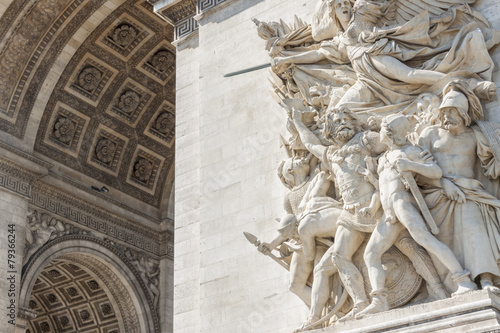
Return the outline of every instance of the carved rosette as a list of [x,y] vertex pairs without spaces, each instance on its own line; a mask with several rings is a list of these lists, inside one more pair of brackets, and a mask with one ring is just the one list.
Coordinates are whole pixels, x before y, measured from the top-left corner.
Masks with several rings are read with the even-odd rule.
[[151,62],[152,66],[158,71],[162,73],[166,73],[167,71],[168,70],[174,66],[175,56],[170,52],[165,50],[161,50],[156,53],[152,56]]
[[147,184],[151,176],[153,168],[153,163],[148,160],[144,158],[139,158],[135,164],[134,167],[134,176],[139,180]]
[[130,114],[136,110],[139,105],[141,100],[141,96],[136,92],[132,90],[128,90],[124,92],[123,92],[119,99],[119,101],[117,107],[122,111],[128,114]]
[[78,80],[77,81],[79,86],[84,89],[90,92],[91,92],[96,89],[100,82],[102,77],[102,73],[97,68],[92,66],[88,66],[82,70],[78,76]]
[[95,152],[98,160],[104,163],[109,164],[113,159],[115,155],[117,147],[116,143],[115,143],[111,140],[106,138],[102,138],[98,143],[95,149]]
[[113,310],[110,304],[109,303],[105,303],[100,306],[103,315],[107,316],[113,314]]
[[61,117],[55,122],[53,132],[55,138],[59,141],[66,144],[70,144],[74,137],[76,128],[75,123],[71,120],[65,117]]
[[175,124],[175,116],[169,112],[162,112],[157,118],[154,124],[154,128],[159,132],[165,135],[166,135],[174,130]]
[[64,89],[75,96],[84,100],[95,107],[99,104],[100,98],[119,71],[108,63],[114,63],[111,60],[107,63],[96,57],[87,53],[80,62],[80,63],[74,70],[71,80],[68,80]]
[[138,31],[132,26],[128,24],[124,23],[115,28],[113,32],[112,37],[113,41],[117,43],[120,47],[125,47],[132,43],[137,36],[138,35]]

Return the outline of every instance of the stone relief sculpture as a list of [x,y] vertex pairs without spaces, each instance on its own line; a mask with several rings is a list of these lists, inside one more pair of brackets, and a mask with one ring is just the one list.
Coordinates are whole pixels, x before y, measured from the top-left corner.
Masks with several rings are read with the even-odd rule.
[[125,255],[128,259],[136,268],[139,272],[141,276],[152,296],[154,308],[158,310],[160,293],[159,284],[159,272],[160,274],[159,261],[149,256],[144,253],[134,251],[128,248],[125,251]]
[[34,254],[48,242],[58,237],[70,234],[89,234],[85,231],[72,225],[56,219],[45,213],[40,214],[35,209],[27,218],[26,247],[23,259],[23,265],[25,265]]
[[493,280],[500,276],[497,261],[500,257],[499,242],[500,201],[485,190],[483,184],[477,180],[476,160],[480,159],[481,169],[489,178],[499,178],[498,160],[493,156],[489,143],[477,125],[471,127],[471,123],[483,120],[483,111],[479,99],[460,81],[452,81],[443,91],[444,97],[439,109],[439,125],[429,126],[421,133],[419,144],[431,152],[442,171],[443,175],[439,182],[429,182],[423,191],[426,195],[426,201],[434,218],[443,230],[437,237],[452,248],[464,267],[470,271],[473,279],[479,276],[481,288],[493,289]]
[[384,118],[381,130],[381,142],[386,143],[388,147],[387,151],[380,157],[378,169],[380,189],[380,196],[384,212],[384,216],[378,223],[376,228],[371,236],[365,251],[365,261],[369,269],[370,282],[373,288],[371,305],[357,315],[358,318],[389,309],[387,300],[388,292],[385,286],[385,275],[381,260],[382,255],[396,240],[401,231],[406,228],[414,240],[439,259],[453,275],[454,280],[458,286],[456,295],[477,289],[469,276],[469,272],[464,270],[450,249],[436,239],[427,229],[423,218],[417,207],[424,211],[429,210],[424,201],[419,201],[420,192],[410,194],[406,188],[413,179],[413,174],[421,175],[432,180],[439,180],[443,174],[440,168],[434,161],[421,161],[423,151],[421,148],[411,145],[406,138],[410,125],[409,120],[403,115],[392,115]]
[[[355,320],[408,303],[437,300],[479,289],[499,292],[500,278],[500,202],[498,195],[500,168],[500,139],[494,129],[500,126],[484,119],[482,102],[495,98],[496,87],[492,80],[493,61],[488,51],[500,42],[500,32],[491,28],[482,14],[472,8],[474,0],[425,2],[412,0],[403,4],[398,0],[319,0],[310,25],[296,17],[294,23],[254,21],[271,57],[270,81],[273,89],[273,96],[286,112],[286,127],[292,136],[285,143],[289,158],[280,165],[278,175],[290,192],[285,197],[285,215],[281,218],[277,235],[268,243],[252,238],[259,251],[268,255],[290,270],[290,290],[299,296],[309,308],[308,320],[296,330],[298,332],[347,320]],[[396,275],[400,284],[389,283]],[[279,257],[271,253],[280,249]],[[423,280],[427,288],[419,286]]]

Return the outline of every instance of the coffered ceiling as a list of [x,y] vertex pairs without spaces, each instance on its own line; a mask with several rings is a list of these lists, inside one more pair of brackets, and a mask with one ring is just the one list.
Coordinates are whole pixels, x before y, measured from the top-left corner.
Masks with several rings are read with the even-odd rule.
[[175,108],[175,49],[171,44],[173,37],[173,27],[153,13],[152,5],[144,0],[0,0],[0,11],[2,4],[6,8],[0,20],[0,131],[0,140],[3,144],[34,155],[53,164],[53,176],[72,180],[91,193],[91,187],[84,184],[87,179],[107,187],[115,201],[130,198],[159,211],[166,210],[173,183]]

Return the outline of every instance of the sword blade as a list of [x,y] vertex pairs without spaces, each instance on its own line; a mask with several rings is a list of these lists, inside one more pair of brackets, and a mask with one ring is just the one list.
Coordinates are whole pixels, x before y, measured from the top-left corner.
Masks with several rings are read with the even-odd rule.
[[228,73],[223,75],[223,77],[230,77],[254,71],[266,68],[271,66],[271,63],[267,63],[260,65],[251,67],[233,72]]
[[402,172],[401,176],[408,185],[410,190],[414,197],[420,209],[425,220],[430,228],[432,233],[436,236],[439,232],[439,229],[436,224],[418,187],[412,175],[407,172]]

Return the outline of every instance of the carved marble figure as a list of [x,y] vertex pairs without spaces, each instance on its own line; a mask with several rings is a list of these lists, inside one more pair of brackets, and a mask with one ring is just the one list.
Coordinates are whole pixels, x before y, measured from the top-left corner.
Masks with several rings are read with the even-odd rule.
[[335,237],[336,223],[341,211],[339,203],[326,195],[330,186],[330,182],[325,176],[325,172],[320,172],[311,180],[311,167],[309,163],[311,158],[293,157],[281,163],[278,169],[279,176],[283,183],[292,190],[285,196],[284,204],[285,214],[280,220],[280,224],[277,235],[268,243],[261,243],[258,248],[260,252],[267,254],[282,244],[292,251],[292,256],[290,264],[290,290],[302,299],[309,307],[311,303],[311,289],[307,282],[313,270],[314,265],[323,255],[325,251],[320,248],[317,252],[316,237]]
[[358,269],[352,262],[352,257],[365,239],[367,234],[371,232],[380,217],[379,209],[380,203],[375,186],[365,178],[370,172],[367,168],[365,158],[383,152],[385,147],[379,144],[378,134],[371,132],[363,132],[357,117],[346,108],[328,110],[323,130],[325,138],[331,141],[334,145],[327,147],[304,125],[301,119],[302,113],[297,110],[292,111],[294,123],[306,148],[318,158],[322,163],[334,176],[344,202],[344,208],[337,222],[337,230],[334,244],[316,266],[313,285],[311,311],[307,321],[311,323],[319,319],[324,306],[328,298],[329,282],[329,277],[338,272],[344,286],[354,302],[350,317],[362,310],[369,304],[364,288],[362,276]]
[[[424,191],[429,208],[441,231],[437,237],[451,248],[464,267],[470,271],[473,279],[479,276],[482,288],[493,288],[494,279],[499,277],[500,273],[497,262],[500,257],[499,227],[500,215],[500,201],[484,190],[483,184],[477,179],[476,160],[480,160],[482,171],[491,178],[496,178],[500,175],[499,162],[493,156],[488,142],[478,126],[472,123],[483,120],[483,113],[481,103],[467,85],[460,81],[453,81],[445,88],[443,100],[439,108],[439,125],[427,127],[421,134],[419,144],[432,153],[436,162],[442,170],[443,176],[439,181],[429,181]],[[444,279],[446,277],[445,272],[441,272]],[[450,289],[454,287],[448,284]]]
[[[441,299],[477,289],[476,280],[482,288],[499,293],[500,279],[500,202],[495,195],[500,194],[500,139],[494,129],[500,126],[483,120],[482,101],[493,99],[497,91],[492,79],[494,64],[488,50],[500,43],[500,32],[492,28],[480,12],[472,8],[476,0],[354,0],[319,0],[310,25],[296,17],[293,23],[254,21],[271,59],[270,81],[274,98],[287,113],[286,128],[292,136],[287,140],[281,138],[290,158],[280,165],[278,175],[290,192],[285,197],[285,214],[281,219],[277,235],[268,243],[254,242],[260,252],[271,255],[276,249],[292,253],[290,264],[284,256],[272,258],[290,271],[290,289],[309,306],[309,317],[297,332],[346,320],[358,319],[408,303]],[[391,284],[397,274],[404,279],[412,274],[418,278],[415,291],[396,303],[392,298],[408,286]],[[412,269],[407,270],[385,258],[397,252]],[[421,285],[422,277],[428,289]]]
[[353,8],[349,0],[327,1],[328,5],[321,10],[328,10],[337,27],[337,34],[330,40],[324,40],[316,47],[291,55],[274,57],[272,63],[277,74],[287,73],[290,64],[316,64],[325,61],[339,65],[351,65],[358,79],[339,98],[332,96],[331,107],[347,106],[354,111],[371,111],[375,108],[380,108],[380,112],[397,111],[416,112],[409,107],[414,105],[414,99],[424,92],[439,93],[445,84],[455,78],[464,78],[480,97],[491,99],[497,89],[491,81],[493,62],[488,53],[489,49],[500,42],[500,32],[490,28],[483,16],[458,0],[455,4],[434,2],[449,10],[439,10],[442,14],[431,18],[429,11],[423,11],[404,24],[396,24],[394,17],[404,8],[396,1],[375,1],[357,0]]
[[384,118],[381,130],[381,141],[387,145],[388,149],[379,160],[378,172],[379,176],[381,204],[384,210],[384,216],[375,229],[371,236],[365,251],[365,261],[368,267],[370,280],[373,289],[371,294],[372,302],[368,307],[357,315],[357,319],[375,313],[388,310],[387,293],[385,286],[385,275],[381,260],[382,256],[397,239],[401,231],[407,228],[413,239],[431,253],[437,256],[440,260],[453,275],[454,280],[458,286],[457,295],[476,289],[475,285],[469,277],[469,272],[464,270],[450,249],[434,237],[426,227],[425,221],[419,210],[427,210],[427,206],[419,207],[413,194],[408,191],[405,184],[409,181],[405,176],[411,177],[415,174],[424,176],[430,179],[439,180],[442,174],[441,170],[437,164],[431,160],[423,161],[421,157],[423,152],[421,148],[411,145],[406,138],[410,126],[410,122],[405,115],[392,115]]

